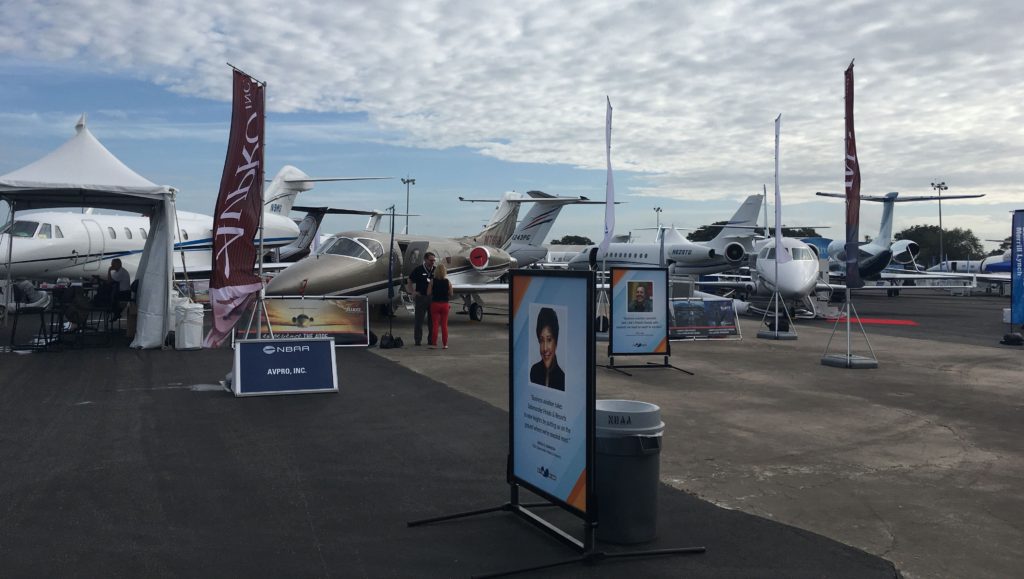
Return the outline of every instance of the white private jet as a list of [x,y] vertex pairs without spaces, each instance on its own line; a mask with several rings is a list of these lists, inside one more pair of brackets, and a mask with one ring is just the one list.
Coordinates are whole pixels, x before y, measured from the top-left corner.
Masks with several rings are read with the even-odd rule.
[[[148,233],[149,219],[145,216],[98,214],[87,211],[80,213],[51,211],[18,213],[15,221],[4,226],[0,233],[0,276],[6,277],[8,246],[12,242],[10,267],[12,279],[52,281],[58,278],[78,279],[105,274],[112,259],[118,258],[134,279]],[[299,227],[288,215],[297,194],[312,188],[316,181],[358,180],[379,178],[312,178],[294,167],[284,166],[264,191],[263,240],[264,249],[268,251],[293,243],[299,235]],[[174,251],[176,272],[201,275],[208,274],[212,266],[212,234],[213,218],[209,215],[177,210]]]
[[[791,256],[790,260],[776,264],[776,243],[773,237],[759,241],[756,245],[756,251],[752,256],[749,276],[720,275],[716,281],[702,281],[697,284],[703,287],[722,287],[736,290],[744,301],[754,297],[769,299],[777,289],[782,300],[790,302],[798,306],[802,304],[812,315],[816,315],[814,301],[809,297],[818,289],[829,290],[840,289],[844,287],[819,282],[819,270],[818,255],[815,248],[795,238],[782,238],[782,246]],[[756,312],[758,308],[748,308]]]
[[[660,238],[656,243],[610,243],[606,252],[601,252],[599,246],[595,245],[584,249],[568,262],[567,267],[571,270],[586,270],[597,266],[618,267],[651,266],[668,266],[670,275],[705,274],[720,272],[739,267],[744,258],[753,248],[754,230],[763,198],[762,194],[748,197],[730,220],[725,224],[715,238],[705,243],[692,242],[678,235],[671,240],[666,236],[662,245]],[[663,229],[660,235],[666,235]]]

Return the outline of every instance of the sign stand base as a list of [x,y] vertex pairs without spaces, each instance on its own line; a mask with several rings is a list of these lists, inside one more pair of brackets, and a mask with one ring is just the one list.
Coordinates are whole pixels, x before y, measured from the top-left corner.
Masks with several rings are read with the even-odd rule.
[[594,523],[586,523],[584,529],[584,540],[580,541],[529,510],[530,508],[559,506],[552,503],[520,503],[518,495],[519,486],[511,482],[511,498],[510,502],[494,507],[408,522],[406,527],[412,527],[497,512],[510,512],[524,518],[559,540],[582,552],[579,556],[533,566],[475,575],[470,577],[482,579],[507,576],[541,570],[576,563],[594,565],[606,559],[621,559],[670,555],[699,554],[706,552],[706,547],[702,546],[609,553],[596,550],[594,544]]
[[[846,298],[843,308],[843,314],[837,318],[832,334],[826,344],[825,351],[821,360],[821,364],[826,366],[853,369],[869,369],[878,368],[878,363],[863,326],[852,302],[849,288],[845,290]],[[852,354],[852,343],[851,320],[853,316],[857,318],[858,325],[870,352],[870,357]],[[836,353],[832,354],[827,353],[841,321],[845,318],[846,322],[847,347],[845,354]]]
[[645,364],[627,365],[616,365],[614,362],[614,356],[609,356],[609,364],[601,366],[611,370],[616,371],[628,376],[632,376],[633,375],[621,369],[624,368],[671,368],[685,373],[692,376],[695,375],[694,372],[675,366],[669,363],[668,358],[669,358],[667,355],[663,357],[663,363],[649,362]]

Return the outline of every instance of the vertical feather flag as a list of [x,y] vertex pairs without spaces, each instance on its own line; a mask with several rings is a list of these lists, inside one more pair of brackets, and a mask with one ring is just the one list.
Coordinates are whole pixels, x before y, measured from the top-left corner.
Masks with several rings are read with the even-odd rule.
[[789,250],[784,247],[782,239],[781,197],[779,179],[779,144],[780,136],[781,114],[775,119],[775,237],[776,259],[776,264],[783,264],[791,261],[791,256]]
[[213,222],[213,262],[210,285],[210,298],[213,312],[214,324],[204,341],[203,347],[212,348],[219,346],[235,326],[243,313],[253,302],[262,288],[262,282],[254,271],[258,250],[253,240],[258,233],[262,217],[264,170],[264,85],[236,69],[233,76],[233,106],[228,148]]
[[610,157],[612,122],[612,107],[610,103],[610,98],[606,97],[607,102],[606,119],[606,158],[607,162],[606,195],[605,224],[604,237],[599,247],[599,252],[603,255],[607,250],[608,246],[613,236],[615,223],[614,206],[614,184],[613,175]]
[[856,148],[854,125],[854,87],[853,60],[844,74],[845,86],[845,180],[846,208],[846,241],[845,245],[846,285],[852,288],[864,287],[861,279],[859,269],[859,214],[861,177]]

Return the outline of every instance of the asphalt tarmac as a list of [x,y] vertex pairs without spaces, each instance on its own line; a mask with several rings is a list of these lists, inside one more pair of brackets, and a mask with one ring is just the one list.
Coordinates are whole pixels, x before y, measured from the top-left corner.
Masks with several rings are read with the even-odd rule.
[[[406,521],[499,505],[509,499],[504,470],[507,450],[507,323],[492,307],[482,323],[453,315],[450,349],[338,350],[340,393],[236,399],[217,385],[230,367],[231,351],[130,351],[122,338],[109,347],[31,354],[0,354],[0,546],[2,576],[200,577],[451,577],[511,569],[571,558],[573,552],[515,516],[501,513],[411,529]],[[858,298],[855,304],[862,318],[911,320],[919,326],[865,325],[880,366],[877,370],[844,370],[819,364],[834,324],[797,322],[798,341],[758,340],[759,319],[745,318],[742,341],[673,343],[672,363],[695,374],[660,368],[635,370],[632,377],[598,368],[598,397],[635,399],[657,403],[667,425],[662,450],[657,541],[639,548],[707,546],[706,554],[564,566],[529,576],[766,577],[1010,577],[1024,566],[1024,419],[1024,394],[1019,386],[1022,349],[998,345],[1005,298],[936,297]],[[390,323],[411,344],[411,319],[404,312]],[[571,530],[574,520],[551,514]],[[378,335],[388,322],[372,320]],[[600,544],[610,552],[630,549]]]
[[[854,308],[865,321],[863,334],[855,324],[851,339],[853,354],[868,356],[873,348],[878,369],[852,370],[823,366],[820,361],[831,338],[830,353],[846,353],[846,325],[825,321],[796,322],[797,341],[758,340],[759,318],[743,317],[741,341],[672,342],[671,364],[695,373],[691,376],[671,369],[631,370],[631,377],[599,367],[597,378],[598,398],[636,399],[660,405],[666,429],[661,455],[661,478],[666,484],[721,506],[812,531],[893,561],[904,577],[997,578],[1019,576],[1024,563],[1024,392],[1020,379],[1024,350],[998,344],[1008,327],[1000,321],[1009,298],[904,292],[902,296],[854,295]],[[377,353],[502,409],[507,409],[507,317],[487,314],[480,324],[455,315],[449,351],[411,347]],[[411,336],[407,317],[395,321],[396,335]],[[606,344],[598,343],[598,364],[607,364]]]
[[[408,521],[501,505],[510,499],[505,477],[508,414],[502,410],[362,348],[338,351],[339,393],[235,399],[218,384],[231,366],[231,350],[130,350],[124,337],[115,337],[110,346],[27,354],[0,353],[0,547],[0,576],[15,577],[459,577],[565,561],[578,554],[520,518],[503,512],[410,529]],[[891,562],[809,531],[716,505],[668,485],[659,492],[657,540],[633,547],[597,544],[601,552],[628,553],[638,550],[704,546],[705,554],[613,559],[591,567],[576,563],[528,574],[532,577],[822,577],[897,577]],[[580,521],[551,508],[543,514],[578,536]],[[455,330],[489,332],[503,324],[492,321]],[[482,377],[469,366],[462,367],[462,377]],[[408,349],[394,353],[411,357],[428,352]],[[456,354],[443,365],[461,366]]]

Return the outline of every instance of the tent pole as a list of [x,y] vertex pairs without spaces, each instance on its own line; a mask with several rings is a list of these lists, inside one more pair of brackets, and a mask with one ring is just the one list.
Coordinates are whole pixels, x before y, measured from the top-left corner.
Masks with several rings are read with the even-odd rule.
[[7,326],[8,314],[11,303],[11,294],[13,293],[12,284],[12,270],[13,230],[16,208],[16,201],[9,200],[10,209],[10,227],[8,231],[8,248],[6,266],[6,285],[4,291],[4,327]]

